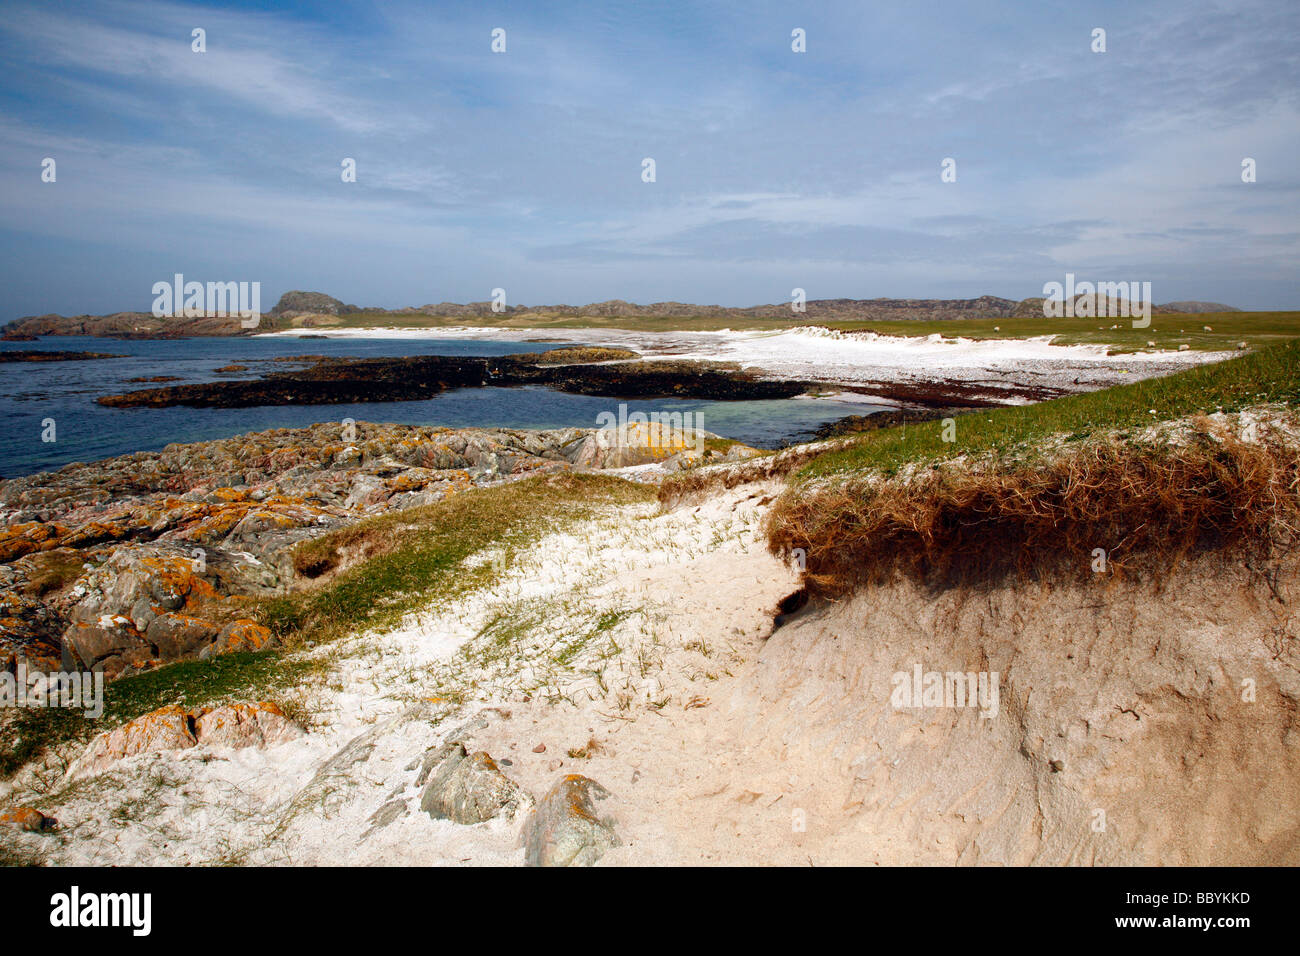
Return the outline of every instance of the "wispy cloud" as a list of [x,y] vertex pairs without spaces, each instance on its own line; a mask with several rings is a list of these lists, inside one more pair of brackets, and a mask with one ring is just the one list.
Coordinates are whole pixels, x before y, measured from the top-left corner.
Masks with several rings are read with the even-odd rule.
[[[746,304],[784,296],[793,284],[816,296],[1033,294],[1057,272],[1108,270],[1159,278],[1169,298],[1221,298],[1256,307],[1296,304],[1300,180],[1292,162],[1300,143],[1300,9],[1290,4],[1157,1],[1137,8],[1116,1],[1042,8],[1001,0],[979,5],[940,2],[920,8],[835,3],[802,9],[763,0],[742,6],[677,4],[371,4],[359,2],[267,12],[230,5],[124,2],[10,5],[0,23],[0,54],[15,66],[0,79],[0,252],[7,252],[7,314],[139,307],[168,256],[186,259],[189,268],[260,279],[268,290],[316,286],[351,301],[389,305],[484,297],[493,286],[508,286],[513,301],[664,298]],[[1246,155],[1258,160],[1259,182],[1242,184],[1238,167]],[[58,159],[58,184],[39,182],[42,157]],[[1108,53],[1089,51],[1092,27],[1108,29]],[[492,28],[507,29],[508,53],[489,51]],[[939,181],[942,158],[957,159],[957,183]],[[790,51],[792,28],[807,30],[808,53]],[[207,53],[190,51],[192,28],[207,30]],[[342,158],[357,160],[357,182],[340,181]],[[640,181],[642,158],[657,160],[657,182]]]

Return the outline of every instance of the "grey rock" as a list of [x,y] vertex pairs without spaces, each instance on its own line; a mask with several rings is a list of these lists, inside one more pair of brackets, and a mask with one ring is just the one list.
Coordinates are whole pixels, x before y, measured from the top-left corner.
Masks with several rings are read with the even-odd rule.
[[461,824],[481,823],[500,815],[510,815],[532,803],[532,798],[502,773],[493,759],[486,753],[481,751],[470,754],[460,742],[450,742],[429,753],[424,762],[416,783],[428,779],[421,798],[421,809],[435,819],[448,819]]
[[327,817],[332,816],[355,795],[362,776],[352,768],[371,759],[378,742],[404,725],[427,719],[431,709],[429,704],[421,702],[371,728],[353,739],[322,765],[309,783],[300,790],[290,802],[273,833],[277,838],[297,815],[305,812]]
[[609,849],[622,843],[615,831],[615,821],[609,816],[602,817],[596,804],[609,798],[610,792],[597,782],[581,775],[571,774],[558,781],[531,813],[525,823],[522,833],[526,865],[550,867],[591,866]]

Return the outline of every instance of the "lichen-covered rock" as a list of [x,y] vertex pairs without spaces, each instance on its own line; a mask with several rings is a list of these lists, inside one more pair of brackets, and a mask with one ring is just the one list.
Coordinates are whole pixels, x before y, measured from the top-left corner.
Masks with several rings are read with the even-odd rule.
[[154,657],[159,663],[164,663],[192,658],[210,645],[218,631],[219,625],[203,618],[179,612],[167,612],[153,618],[145,632],[146,641],[156,650]]
[[522,832],[526,863],[531,866],[560,867],[593,865],[609,849],[620,844],[612,817],[601,817],[596,803],[610,797],[609,792],[597,782],[581,775],[573,774],[564,777],[554,786],[528,816]]
[[631,424],[622,439],[589,427],[540,430],[451,428],[354,422],[273,430],[131,454],[0,481],[0,667],[14,667],[20,657],[43,670],[95,668],[111,679],[168,662],[265,647],[269,636],[245,619],[241,601],[285,592],[299,575],[291,552],[301,543],[371,515],[432,504],[469,488],[526,475],[654,462],[664,470],[697,461],[696,435],[656,424]]
[[712,436],[708,433],[673,428],[659,422],[646,422],[634,421],[620,427],[600,428],[588,434],[564,449],[567,458],[575,467],[614,468],[664,462],[672,459],[694,462],[704,453],[703,438]]
[[57,542],[67,530],[56,524],[34,521],[12,523],[0,530],[0,562],[7,562],[29,553],[37,551],[49,543]]
[[201,615],[205,605],[218,597],[217,591],[203,576],[207,561],[191,556],[182,546],[133,545],[116,548],[106,562],[88,575],[75,589],[80,598],[70,613],[71,621],[63,639],[84,666],[100,668],[113,675],[126,667],[191,658],[216,637],[220,626]]
[[143,753],[193,748],[198,742],[193,729],[193,719],[189,711],[177,705],[169,705],[137,718],[114,730],[100,734],[89,745],[69,771],[69,778],[75,779],[101,773],[123,759]]
[[485,752],[468,753],[463,744],[453,741],[433,751],[426,758],[417,777],[417,785],[428,779],[421,798],[421,809],[436,819],[448,819],[461,824],[481,823],[500,815],[511,815],[523,807],[532,803],[531,797],[503,774],[494,760]]
[[271,632],[265,627],[247,619],[242,619],[226,624],[219,633],[215,641],[206,647],[198,654],[202,660],[218,654],[242,651],[259,651],[268,648],[272,641]]
[[61,636],[66,624],[57,611],[38,600],[21,595],[14,590],[0,590],[0,671],[14,672],[19,662],[25,662],[29,669],[48,673],[59,669],[62,663]]
[[0,825],[29,832],[41,832],[54,829],[57,824],[57,820],[44,814],[36,809],[28,807],[18,807],[7,810],[0,811]]
[[98,620],[90,622],[72,621],[62,638],[63,646],[72,651],[80,665],[102,670],[108,677],[116,677],[129,668],[143,668],[153,660],[152,649],[139,631],[122,615],[106,615]]
[[303,729],[287,717],[279,706],[270,702],[239,703],[192,710],[170,705],[139,717],[116,729],[96,736],[69,770],[69,779],[77,779],[104,772],[123,759],[145,753],[190,749],[200,745],[233,749],[269,746],[295,739],[304,733]]
[[199,743],[205,746],[217,746],[235,749],[276,745],[302,736],[304,730],[286,716],[279,706],[270,702],[225,705],[199,712],[195,720],[195,733]]

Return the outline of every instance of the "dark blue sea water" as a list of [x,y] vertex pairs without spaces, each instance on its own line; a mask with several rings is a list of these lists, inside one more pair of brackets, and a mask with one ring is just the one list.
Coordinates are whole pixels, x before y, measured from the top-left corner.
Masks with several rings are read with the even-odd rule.
[[[421,355],[494,356],[559,347],[562,343],[377,338],[306,339],[271,337],[125,341],[85,337],[45,337],[37,342],[0,342],[0,349],[84,351],[119,354],[124,358],[48,363],[0,363],[0,406],[4,423],[0,435],[0,477],[12,477],[136,451],[158,450],[169,443],[208,440],[253,431],[343,420],[465,427],[497,426],[519,428],[596,427],[599,413],[617,410],[619,399],[566,394],[542,387],[460,389],[420,401],[317,406],[268,406],[238,409],[112,409],[95,404],[97,396],[165,385],[260,377],[264,371],[293,367],[270,361],[277,357],[310,354],[363,357]],[[628,412],[693,411],[704,429],[759,447],[774,447],[809,436],[819,424],[874,410],[857,403],[804,399],[726,402],[667,400],[628,400]],[[176,375],[180,381],[156,385],[127,382],[130,377]],[[54,419],[55,442],[41,440],[46,419]],[[215,369],[230,364],[248,365],[247,372],[219,373]]]

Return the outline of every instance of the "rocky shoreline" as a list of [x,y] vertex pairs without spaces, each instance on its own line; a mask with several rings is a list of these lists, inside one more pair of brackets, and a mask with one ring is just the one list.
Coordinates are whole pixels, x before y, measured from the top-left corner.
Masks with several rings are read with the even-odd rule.
[[[546,430],[460,429],[357,423],[274,430],[201,443],[170,445],[158,453],[138,453],[0,482],[0,670],[12,670],[22,661],[34,670],[78,666],[105,671],[110,678],[173,661],[267,646],[272,636],[249,616],[256,598],[284,592],[303,580],[290,555],[296,544],[373,515],[429,504],[467,488],[542,473],[652,465],[662,472],[717,454],[683,435],[644,430],[611,443],[607,434],[588,428]],[[754,452],[734,445],[724,457],[734,459]]]
[[46,362],[96,360],[124,357],[117,354],[81,351],[47,350],[0,350],[0,363],[7,362]]

